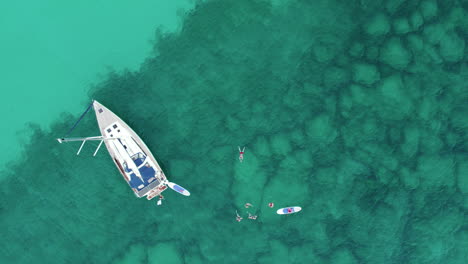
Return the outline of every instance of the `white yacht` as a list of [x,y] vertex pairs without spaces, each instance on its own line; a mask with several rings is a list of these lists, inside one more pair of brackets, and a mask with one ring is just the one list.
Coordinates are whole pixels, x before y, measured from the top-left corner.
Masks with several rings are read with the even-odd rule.
[[168,187],[186,196],[190,195],[189,191],[178,185],[168,181],[164,173],[153,155],[145,144],[141,139],[127,124],[111,111],[97,101],[93,100],[91,104],[67,134],[70,134],[88,111],[93,108],[95,112],[101,136],[77,138],[58,138],[58,142],[83,141],[78,151],[77,156],[80,152],[87,140],[96,140],[101,141],[94,154],[94,157],[103,143],[105,144],[108,151],[113,160],[123,177],[138,198],[145,197],[149,200],[161,194]]

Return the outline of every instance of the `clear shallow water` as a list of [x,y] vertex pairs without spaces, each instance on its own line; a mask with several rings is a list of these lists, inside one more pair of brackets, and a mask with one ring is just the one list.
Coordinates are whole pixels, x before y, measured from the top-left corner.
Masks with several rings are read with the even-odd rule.
[[82,109],[83,103],[88,101],[88,93],[89,87],[101,81],[110,71],[137,70],[146,57],[153,53],[152,43],[155,39],[155,32],[158,27],[164,31],[175,31],[180,23],[177,13],[191,7],[192,3],[186,0],[179,0],[164,4],[160,1],[143,0],[136,3],[121,0],[113,1],[80,1],[76,3],[64,3],[60,1],[51,0],[39,2],[29,1],[25,2],[5,1],[0,4],[0,33],[2,37],[0,53],[0,71],[2,75],[0,83],[4,100],[0,106],[0,110],[3,114],[1,136],[10,139],[2,142],[3,150],[0,154],[0,163],[2,167],[8,162],[17,159],[21,150],[18,143],[24,144],[32,133],[26,124],[32,122],[38,124],[45,130],[63,112],[79,113]]
[[[104,151],[92,158],[93,148],[88,145],[78,158],[74,153],[80,144],[57,144],[53,139],[65,132],[77,116],[64,116],[52,125],[53,133],[36,130],[24,156],[8,174],[2,185],[2,243],[0,250],[2,262],[30,263],[43,258],[49,263],[78,262],[109,263],[323,263],[465,263],[467,258],[468,234],[467,224],[468,178],[467,133],[468,121],[466,80],[467,76],[465,42],[468,31],[467,8],[461,2],[361,1],[347,3],[324,1],[269,5],[262,1],[216,1],[200,4],[185,19],[180,34],[161,36],[155,47],[158,55],[147,59],[139,71],[114,74],[90,90],[90,98],[97,99],[125,120],[145,141],[159,160],[169,178],[190,190],[189,199],[167,190],[163,206],[135,198]],[[94,118],[90,114],[75,134],[91,134],[97,131]],[[277,208],[297,204],[304,209],[297,214],[280,217],[274,213]],[[246,146],[245,162],[241,164],[237,159],[237,145]],[[249,211],[258,215],[257,221],[247,220],[246,201],[255,205]],[[245,218],[240,224],[235,221],[235,209]],[[275,202],[276,209],[267,208],[268,202]]]

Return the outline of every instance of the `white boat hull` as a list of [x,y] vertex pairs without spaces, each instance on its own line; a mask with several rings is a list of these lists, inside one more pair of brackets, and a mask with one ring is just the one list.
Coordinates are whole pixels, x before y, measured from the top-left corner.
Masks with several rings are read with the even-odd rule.
[[[104,140],[105,145],[110,155],[124,178],[133,190],[138,198],[146,196],[149,200],[158,195],[168,187],[164,184],[167,180],[161,168],[151,152],[146,145],[141,139],[127,124],[111,111],[95,100],[93,104],[97,120],[102,137],[107,138],[118,138],[115,140]],[[138,164],[130,157],[138,153],[144,153],[145,159],[141,158],[143,164]],[[148,168],[155,170],[154,176],[143,174],[143,171],[147,172]],[[133,182],[138,180],[143,184],[136,186]]]

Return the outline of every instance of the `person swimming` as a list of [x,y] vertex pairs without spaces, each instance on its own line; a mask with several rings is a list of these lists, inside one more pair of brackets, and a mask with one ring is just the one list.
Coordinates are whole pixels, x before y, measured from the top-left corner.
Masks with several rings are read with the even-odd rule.
[[252,204],[248,203],[247,202],[244,206],[246,207],[244,208],[248,208],[254,206]]
[[243,218],[238,214],[237,209],[236,211],[236,221],[240,222]]
[[158,199],[157,204],[158,206],[162,204],[162,200],[165,198],[161,195],[159,195],[159,201]]
[[243,162],[245,147],[243,147],[242,151],[238,145],[239,153],[239,158],[240,162]]
[[251,215],[248,211],[249,216],[247,217],[252,220],[256,220],[257,216],[255,215]]
[[274,203],[271,202],[267,205],[271,208],[275,207],[274,206]]

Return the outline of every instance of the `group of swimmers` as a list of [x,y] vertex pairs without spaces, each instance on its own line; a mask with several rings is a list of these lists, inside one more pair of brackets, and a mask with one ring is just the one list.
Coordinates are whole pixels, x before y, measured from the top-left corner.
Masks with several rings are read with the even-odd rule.
[[[236,221],[240,222],[243,218],[238,214],[237,209],[236,211]],[[247,217],[252,220],[256,220],[257,216],[255,215],[251,215],[248,211],[249,216]]]
[[[253,215],[248,212],[247,213],[249,214],[248,219],[255,220],[256,220],[257,216],[258,215]],[[237,209],[236,211],[236,221],[240,222],[243,218],[238,214]],[[246,203],[245,206],[245,208],[248,208],[253,206],[252,204],[248,203]]]
[[[249,216],[248,215],[248,219],[255,220],[257,219],[257,215],[253,215],[249,213],[251,212],[247,212]],[[236,211],[236,221],[240,222],[243,218],[238,214],[237,209]],[[248,203],[244,204],[245,208],[249,208],[253,206],[252,204]],[[271,202],[267,205],[271,208],[275,207],[274,206],[274,203],[271,203]]]
[[[239,161],[242,162],[243,162],[244,156],[245,147],[241,150],[240,146],[238,146],[239,152]],[[257,219],[257,215],[253,215],[249,213],[251,212],[246,212],[249,214],[248,219],[255,220]],[[161,195],[159,195],[159,199],[157,202],[157,204],[158,206],[162,204],[162,200],[165,198]],[[236,211],[236,221],[240,222],[243,218],[238,214],[237,209]],[[249,208],[253,206],[252,204],[248,203],[244,204],[245,208]],[[274,204],[270,202],[268,206],[271,208],[273,208]]]
[[[240,146],[238,146],[239,152],[239,161],[242,162],[243,162],[244,156],[245,147],[241,150]],[[248,219],[255,220],[257,219],[257,215],[253,215],[248,212],[247,213],[249,214]],[[240,222],[243,218],[238,214],[237,209],[236,211],[236,221]],[[248,203],[244,204],[245,208],[249,208],[253,206],[252,204]],[[274,206],[274,203],[271,202],[267,205],[271,208],[275,207]]]

